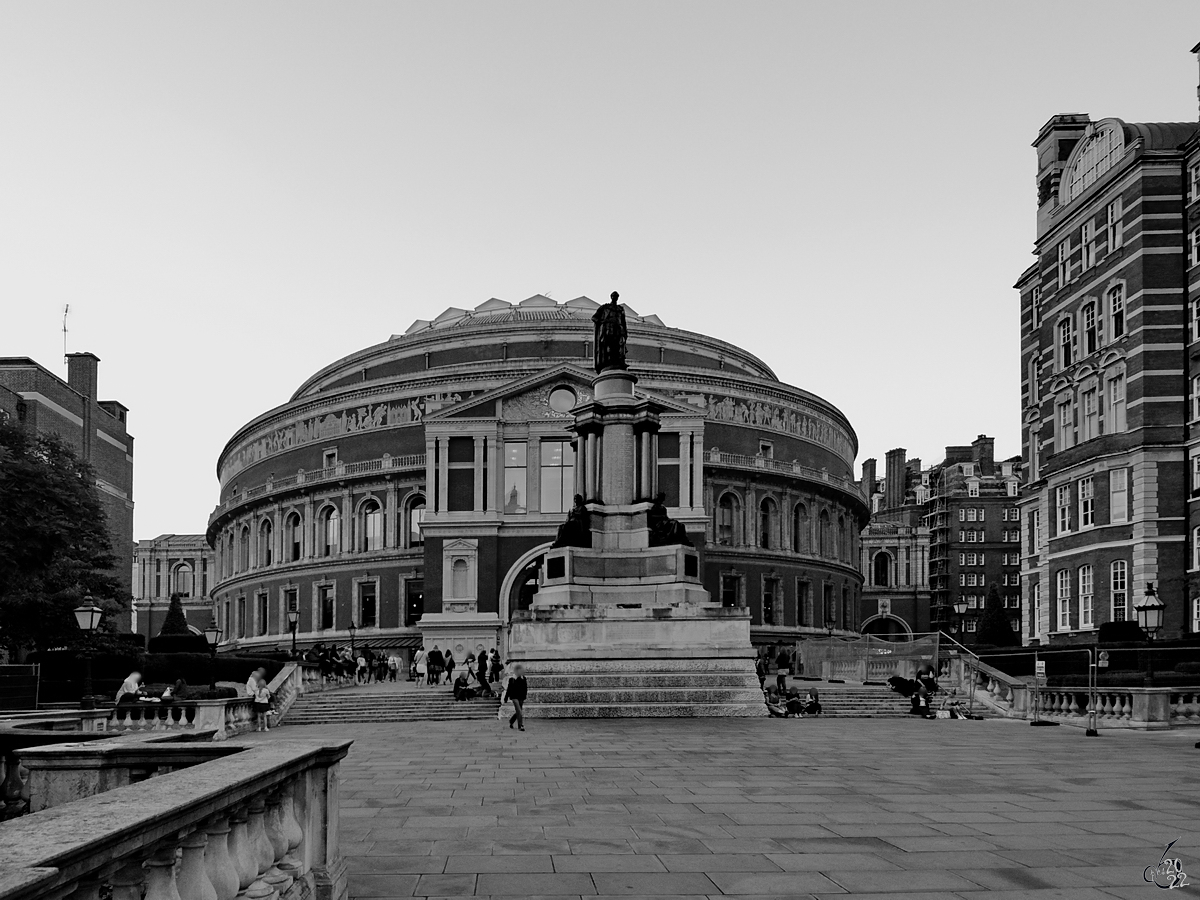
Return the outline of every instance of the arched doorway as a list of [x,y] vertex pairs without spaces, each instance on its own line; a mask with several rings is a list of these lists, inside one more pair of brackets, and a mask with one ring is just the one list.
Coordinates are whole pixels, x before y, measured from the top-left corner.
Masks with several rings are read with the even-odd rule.
[[529,608],[536,593],[537,576],[545,557],[545,552],[552,546],[550,541],[533,548],[517,559],[502,579],[499,594],[499,616],[502,628],[505,632],[515,610]]
[[908,641],[912,639],[912,632],[910,626],[903,619],[890,615],[878,615],[867,618],[860,626],[860,633],[883,640],[896,641]]

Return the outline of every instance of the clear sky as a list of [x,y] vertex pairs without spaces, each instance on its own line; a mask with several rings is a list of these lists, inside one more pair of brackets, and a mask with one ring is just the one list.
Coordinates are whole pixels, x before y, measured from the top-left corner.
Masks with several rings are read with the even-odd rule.
[[493,296],[516,302],[540,291],[561,300],[619,292],[635,311],[742,345],[772,365],[781,379],[816,392],[841,408],[859,433],[860,459],[900,446],[932,463],[948,445],[994,434],[998,458],[1019,453],[1018,306],[1012,283],[1033,260],[1035,133],[1052,114],[1073,111],[1140,121],[1196,120],[1197,66],[1188,49],[1200,39],[1200,5],[1190,2],[705,3],[3,3],[0,25],[0,355],[30,356],[62,375],[62,306],[71,304],[69,348],[101,356],[100,396],[125,402],[136,443],[136,537],[202,531],[216,499],[215,457],[237,426],[285,399],[315,369],[454,305],[468,308]]

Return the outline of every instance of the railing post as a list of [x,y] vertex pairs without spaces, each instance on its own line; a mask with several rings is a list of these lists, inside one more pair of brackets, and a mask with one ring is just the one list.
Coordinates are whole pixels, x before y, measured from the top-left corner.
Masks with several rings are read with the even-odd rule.
[[229,817],[231,828],[229,839],[229,848],[234,870],[237,874],[239,891],[245,891],[256,880],[258,872],[256,856],[251,845],[247,828],[249,816],[246,806],[239,806]]
[[348,881],[346,863],[340,856],[338,833],[338,765],[334,763],[330,765],[316,765],[306,773],[306,788],[297,795],[302,797],[306,804],[304,820],[306,824],[304,845],[307,867],[312,876],[316,900],[348,900]]
[[145,873],[142,860],[139,856],[128,861],[110,880],[112,887],[112,900],[142,900],[142,886],[145,880]]
[[176,853],[177,847],[174,842],[168,841],[159,845],[149,860],[146,881],[146,891],[144,900],[181,900],[177,887],[175,876]]
[[180,900],[219,900],[217,893],[204,866],[204,861],[209,838],[203,829],[197,829],[187,836],[182,843],[182,855],[176,884]]
[[216,900],[234,900],[240,887],[240,880],[235,861],[230,855],[229,844],[231,829],[228,816],[218,815],[209,820],[205,827],[208,842],[205,850],[204,861],[205,870],[215,894]]

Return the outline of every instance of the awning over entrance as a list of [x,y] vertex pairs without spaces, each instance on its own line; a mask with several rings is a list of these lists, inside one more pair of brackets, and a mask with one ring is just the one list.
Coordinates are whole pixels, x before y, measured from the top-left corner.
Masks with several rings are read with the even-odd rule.
[[360,638],[354,641],[356,649],[365,649],[369,648],[373,650],[398,649],[416,649],[422,645],[424,638],[420,635],[399,635],[392,637],[373,637],[364,639]]

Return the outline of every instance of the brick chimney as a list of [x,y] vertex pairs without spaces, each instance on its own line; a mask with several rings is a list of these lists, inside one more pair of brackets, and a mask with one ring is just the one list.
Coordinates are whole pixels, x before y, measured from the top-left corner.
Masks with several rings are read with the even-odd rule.
[[869,503],[875,492],[877,485],[877,460],[874,458],[870,458],[863,461],[862,466],[862,475],[861,488]]
[[885,459],[885,488],[884,509],[894,509],[903,505],[906,487],[906,449],[898,448],[887,452]]
[[985,435],[979,435],[971,445],[972,453],[972,458],[977,465],[981,475],[986,477],[994,475],[995,471],[994,456],[994,439]]
[[69,386],[92,402],[96,402],[98,397],[98,368],[99,358],[93,354],[88,352],[67,354],[68,372],[68,382]]

